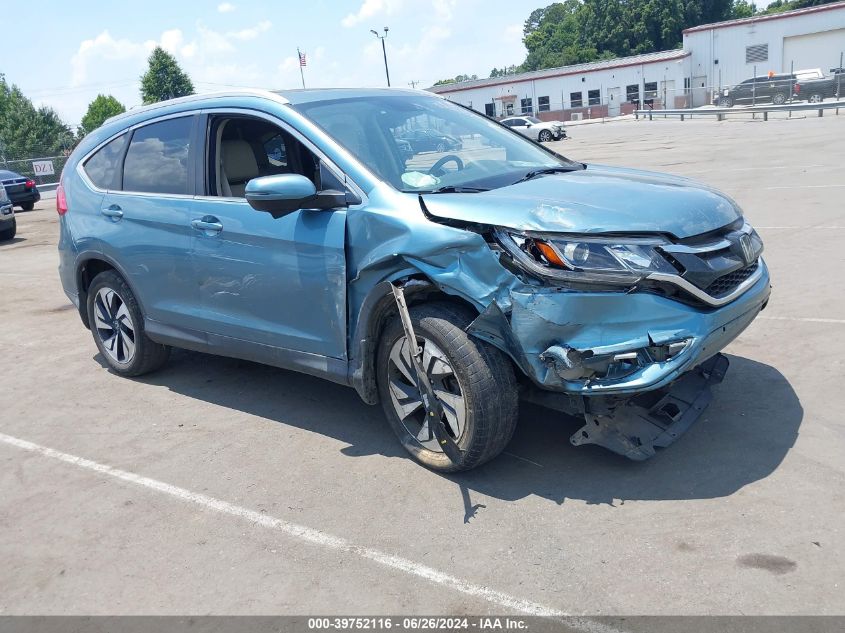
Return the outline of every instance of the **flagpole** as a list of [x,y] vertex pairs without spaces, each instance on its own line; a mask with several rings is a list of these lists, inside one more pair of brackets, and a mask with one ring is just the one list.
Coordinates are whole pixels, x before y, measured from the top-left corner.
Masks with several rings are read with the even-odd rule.
[[305,89],[304,75],[303,68],[302,59],[302,55],[299,48],[297,48],[297,59],[299,66],[301,77],[302,84],[302,88]]

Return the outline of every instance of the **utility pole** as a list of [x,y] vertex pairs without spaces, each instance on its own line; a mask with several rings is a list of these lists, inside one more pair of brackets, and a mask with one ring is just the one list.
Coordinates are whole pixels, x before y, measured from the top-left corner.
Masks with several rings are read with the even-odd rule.
[[420,82],[421,81],[413,80],[409,82],[408,83],[408,84],[411,88],[416,89],[416,87]]
[[386,25],[384,28],[384,35],[380,35],[375,29],[371,29],[371,33],[373,33],[381,42],[383,50],[384,61],[387,84],[388,87],[390,87],[390,81],[386,51],[385,40],[389,29]]

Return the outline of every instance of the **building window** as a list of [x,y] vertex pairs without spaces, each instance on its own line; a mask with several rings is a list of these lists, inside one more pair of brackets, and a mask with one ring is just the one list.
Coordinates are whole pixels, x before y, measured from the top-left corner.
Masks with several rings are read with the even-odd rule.
[[764,62],[768,61],[768,44],[759,44],[746,47],[746,64],[750,64]]
[[532,98],[523,98],[520,103],[521,105],[521,114],[532,114]]
[[600,105],[601,101],[600,90],[588,90],[588,105],[592,106],[595,105]]
[[542,96],[538,98],[538,108],[539,112],[546,112],[550,111],[550,104],[548,96]]
[[653,99],[657,97],[657,92],[658,88],[657,86],[657,82],[648,82],[644,84],[644,99]]
[[507,103],[506,106],[506,113],[508,116],[513,115],[514,108],[513,103]]
[[639,84],[634,84],[626,86],[626,100],[631,103],[639,103]]
[[495,117],[495,104],[493,103],[485,103],[485,114],[489,117]]
[[582,107],[582,92],[574,92],[570,94],[571,108],[577,108]]

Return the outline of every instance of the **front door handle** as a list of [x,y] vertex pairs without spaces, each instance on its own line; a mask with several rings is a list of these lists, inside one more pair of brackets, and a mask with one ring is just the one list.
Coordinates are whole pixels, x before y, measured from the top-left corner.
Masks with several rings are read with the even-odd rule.
[[206,216],[201,219],[195,219],[191,221],[191,225],[194,229],[209,232],[222,232],[223,226],[218,219],[212,216]]
[[124,214],[120,206],[113,204],[108,207],[100,210],[102,214],[115,220],[118,220],[122,218]]

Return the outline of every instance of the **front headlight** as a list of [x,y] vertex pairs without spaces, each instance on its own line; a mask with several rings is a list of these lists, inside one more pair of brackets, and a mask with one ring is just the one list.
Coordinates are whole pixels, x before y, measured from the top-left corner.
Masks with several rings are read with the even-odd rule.
[[677,270],[657,251],[658,247],[668,242],[659,238],[598,238],[585,236],[535,235],[499,229],[495,232],[497,241],[519,266],[528,272],[547,279],[574,282],[632,286],[652,273],[677,274]]

